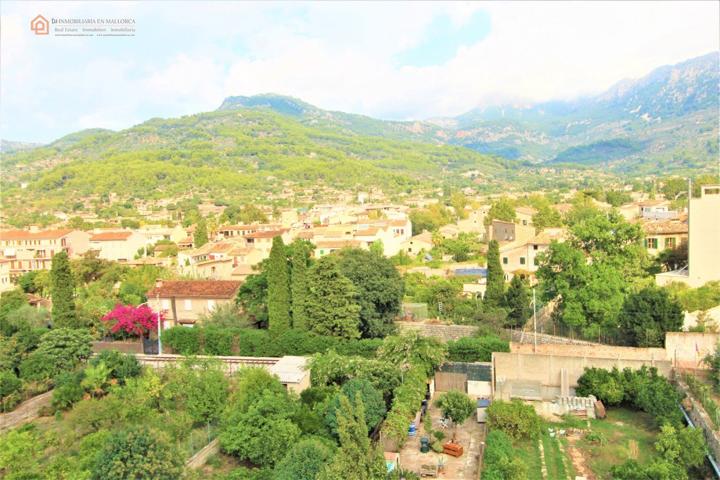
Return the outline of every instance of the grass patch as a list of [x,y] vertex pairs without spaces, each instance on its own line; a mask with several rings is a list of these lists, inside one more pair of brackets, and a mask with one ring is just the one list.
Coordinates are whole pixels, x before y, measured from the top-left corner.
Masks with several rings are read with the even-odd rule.
[[528,480],[542,480],[541,459],[537,440],[524,440],[515,442],[515,446],[517,450],[517,457],[521,459],[528,467]]
[[548,474],[548,478],[563,480],[570,477],[567,467],[572,463],[560,449],[559,441],[557,437],[551,437],[548,431],[548,424],[543,426],[541,438],[543,445],[545,457],[545,461]]

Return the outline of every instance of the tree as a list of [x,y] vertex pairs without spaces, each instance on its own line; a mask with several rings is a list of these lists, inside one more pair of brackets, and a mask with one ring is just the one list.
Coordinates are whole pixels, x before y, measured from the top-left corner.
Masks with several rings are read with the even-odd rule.
[[491,240],[488,245],[487,260],[487,277],[486,290],[484,298],[484,303],[489,306],[498,306],[502,303],[504,294],[504,273],[500,262],[499,243],[495,240]]
[[516,216],[515,207],[512,201],[506,198],[501,198],[493,203],[489,211],[484,220],[485,225],[490,225],[494,219],[511,222],[515,220]]
[[541,419],[531,405],[528,405],[519,400],[514,400],[510,402],[495,400],[487,410],[487,421],[489,430],[500,430],[515,440],[527,438],[534,439],[540,434],[541,428]]
[[74,369],[80,361],[89,358],[92,352],[91,345],[92,338],[87,331],[60,328],[48,331],[41,338],[38,346],[21,364],[20,368],[22,377],[34,380],[39,380],[52,377],[61,371]]
[[670,297],[666,290],[653,287],[648,287],[629,295],[625,300],[618,318],[622,337],[628,345],[643,347],[661,347],[664,343],[665,333],[669,331],[679,331],[682,326],[684,318],[681,307],[677,301]]
[[464,423],[476,410],[476,405],[470,397],[463,393],[458,391],[450,391],[441,395],[436,402],[436,406],[440,408],[444,417],[449,418],[457,425]]
[[207,224],[205,218],[200,217],[196,225],[194,233],[193,241],[193,245],[196,249],[208,243],[208,235]]
[[360,307],[357,303],[356,290],[351,281],[346,278],[340,270],[335,256],[325,256],[318,260],[310,269],[308,273],[308,292],[307,313],[310,320],[310,330],[321,335],[333,336],[351,339],[359,338]]
[[52,259],[51,278],[52,318],[56,327],[77,327],[77,317],[74,296],[75,285],[67,254],[64,250],[55,254]]
[[365,421],[364,407],[361,399],[357,396],[353,404],[343,395],[340,399],[340,409],[337,417],[340,446],[329,465],[318,475],[318,480],[383,480],[386,475],[386,467],[383,457],[378,448],[372,445],[368,436],[368,431]]
[[292,418],[295,408],[286,392],[265,391],[250,404],[246,410],[240,409],[235,405],[231,405],[224,419],[221,433],[219,437],[221,447],[224,451],[237,456],[242,460],[247,460],[258,466],[273,466],[283,458],[287,452],[296,442],[300,436],[300,429],[293,423]]
[[325,421],[327,426],[334,434],[338,433],[337,413],[340,407],[340,402],[342,395],[350,399],[360,398],[365,406],[365,423],[370,430],[373,430],[385,416],[386,410],[382,393],[375,389],[369,381],[364,379],[351,379],[344,384],[341,389],[330,402],[325,413]]
[[530,301],[527,284],[525,280],[516,274],[511,281],[508,289],[505,294],[504,301],[504,305],[508,310],[508,326],[517,328],[522,327],[531,314]]
[[683,427],[677,428],[669,424],[661,426],[661,431],[657,438],[655,445],[656,450],[664,460],[670,463],[679,464],[683,465],[686,470],[692,468],[700,466],[704,463],[706,447],[702,429],[698,428]]
[[324,467],[333,457],[334,450],[329,444],[314,438],[306,438],[296,443],[274,469],[273,480],[315,480]]
[[183,465],[178,449],[172,447],[163,434],[140,427],[135,427],[124,430],[113,432],[107,440],[103,449],[98,456],[92,474],[93,480],[118,480],[148,478],[163,480],[174,480],[181,477]]
[[114,309],[102,317],[102,321],[107,323],[111,333],[126,336],[135,336],[144,337],[150,333],[157,330],[159,319],[162,318],[162,314],[156,313],[147,305],[142,305],[138,307],[117,304]]
[[167,396],[172,409],[186,409],[193,421],[197,423],[210,423],[218,420],[225,407],[229,389],[229,382],[221,366],[215,362],[201,361],[188,361],[170,374],[170,380],[166,386],[164,394]]
[[543,230],[549,227],[558,227],[562,226],[562,218],[558,210],[549,205],[542,205],[537,208],[537,213],[533,214],[532,220],[533,224],[537,230]]
[[236,304],[248,318],[250,322],[260,326],[268,324],[268,289],[267,270],[262,269],[256,274],[249,275],[245,282],[241,286],[235,300]]
[[360,308],[360,329],[363,337],[376,337],[385,336],[392,328],[394,318],[400,313],[402,301],[404,294],[404,281],[390,260],[384,257],[365,250],[347,248],[338,252],[338,265],[342,274],[351,281],[357,294],[356,301]]
[[291,324],[290,311],[290,291],[289,274],[287,258],[287,252],[281,236],[275,236],[273,240],[267,267],[268,297],[268,314],[269,330],[276,336],[281,334],[290,328]]
[[294,242],[292,245],[292,269],[291,274],[292,314],[293,328],[304,330],[308,330],[307,299],[308,295],[307,276],[307,272],[309,260],[309,254],[307,246],[304,242]]

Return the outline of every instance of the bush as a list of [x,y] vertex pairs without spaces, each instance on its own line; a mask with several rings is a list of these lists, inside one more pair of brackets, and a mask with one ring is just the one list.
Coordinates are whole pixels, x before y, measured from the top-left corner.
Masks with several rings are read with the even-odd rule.
[[214,355],[227,356],[232,355],[233,335],[232,331],[220,328],[211,327],[203,329],[204,347],[203,353],[209,355]]
[[2,371],[0,374],[0,400],[3,400],[7,397],[19,391],[21,387],[22,383],[16,376],[15,374],[9,371]]
[[395,389],[392,407],[386,418],[383,429],[388,438],[397,442],[399,447],[403,444],[407,438],[409,424],[412,418],[420,408],[422,401],[425,397],[427,389],[427,384],[426,367],[422,365],[413,365],[408,371],[404,373],[403,383]]
[[75,372],[64,372],[58,375],[55,379],[55,387],[53,391],[52,402],[52,407],[56,410],[64,410],[68,409],[73,405],[82,399],[85,392],[81,384],[84,376],[83,371]]
[[96,356],[92,358],[89,362],[91,366],[96,366],[102,362],[110,369],[110,378],[117,379],[119,384],[124,385],[127,379],[137,377],[141,374],[142,367],[135,356],[127,354],[114,350],[106,350],[101,352]]
[[510,437],[502,431],[493,430],[488,433],[486,440],[486,447],[484,453],[482,478],[485,480],[525,480],[527,478],[527,466],[517,456]]
[[622,379],[620,377],[617,368],[612,371],[596,368],[588,368],[578,380],[578,385],[576,392],[578,396],[588,396],[593,395],[600,400],[606,405],[618,405],[625,399],[625,391]]
[[71,370],[75,368],[79,362],[90,357],[92,350],[91,348],[92,338],[86,330],[76,329],[59,328],[59,329],[50,330],[41,337],[37,350],[30,354],[48,355],[51,359],[56,371]]
[[531,405],[527,405],[517,399],[510,402],[500,401],[493,401],[487,410],[487,420],[488,428],[492,430],[499,430],[503,432],[513,439],[522,439],[526,438],[535,439],[539,435],[541,427],[541,422],[540,418]]
[[464,393],[457,391],[451,391],[441,395],[436,402],[436,406],[440,408],[444,417],[449,418],[457,425],[461,424],[476,411],[476,405],[474,401]]
[[325,416],[325,421],[327,426],[333,433],[337,435],[337,412],[340,407],[340,397],[344,395],[354,403],[359,395],[365,407],[365,420],[368,430],[371,431],[378,425],[385,415],[386,411],[385,405],[382,394],[371,385],[369,381],[362,379],[353,379],[345,383],[329,404]]
[[163,331],[161,338],[163,343],[177,353],[183,355],[197,355],[201,353],[200,344],[200,340],[201,328],[189,328],[181,326],[177,326]]
[[335,450],[327,444],[316,439],[308,438],[296,443],[279,463],[274,470],[273,480],[315,480],[319,473],[332,458]]
[[464,337],[456,341],[448,341],[448,348],[449,360],[457,362],[491,362],[492,352],[509,352],[509,343],[495,335],[481,337]]
[[174,448],[160,433],[156,433],[144,428],[132,428],[113,433],[107,440],[103,449],[98,456],[92,474],[93,480],[123,480],[133,478],[152,478],[158,480],[175,480],[181,477],[183,470],[183,464],[178,449]]
[[27,381],[41,381],[51,378],[59,373],[53,364],[53,359],[49,354],[35,351],[22,361],[19,367],[20,373],[20,378]]

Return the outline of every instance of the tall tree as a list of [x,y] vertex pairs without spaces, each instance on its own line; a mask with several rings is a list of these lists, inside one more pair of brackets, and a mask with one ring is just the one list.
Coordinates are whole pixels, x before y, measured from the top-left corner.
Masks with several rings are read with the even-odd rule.
[[683,323],[682,309],[677,301],[670,297],[666,290],[653,287],[649,287],[629,295],[625,300],[618,317],[622,337],[629,345],[643,347],[658,347],[663,345],[666,331],[679,331]]
[[274,335],[280,335],[291,327],[289,270],[287,258],[287,249],[283,241],[281,236],[274,237],[267,266],[268,298],[268,316],[269,328]]
[[357,292],[357,302],[360,307],[360,327],[363,337],[377,337],[384,336],[390,332],[395,317],[400,313],[402,301],[404,294],[404,281],[389,259],[370,251],[349,248],[338,251],[338,263],[341,273],[352,282]]
[[307,246],[304,242],[299,241],[292,244],[292,269],[291,273],[292,315],[293,328],[304,330],[308,330],[307,301],[308,294],[307,279],[307,273],[309,258],[309,254]]
[[511,281],[508,289],[505,294],[504,305],[508,310],[508,326],[515,327],[521,327],[530,316],[530,301],[528,292],[528,288],[525,281],[519,275],[515,275]]
[[194,247],[197,248],[202,246],[208,243],[208,236],[207,225],[206,220],[201,216],[196,225],[193,241]]
[[491,240],[488,245],[487,260],[487,277],[486,290],[484,298],[485,304],[489,306],[498,306],[502,303],[504,294],[504,273],[500,262],[499,243],[495,240]]
[[382,455],[377,447],[372,445],[368,435],[368,430],[365,420],[365,409],[360,396],[356,396],[354,405],[343,394],[340,398],[340,408],[337,413],[338,434],[340,441],[340,447],[333,458],[332,462],[319,475],[319,480],[383,480],[386,476],[386,467]]
[[66,251],[62,251],[55,254],[52,259],[51,280],[52,317],[55,327],[77,327],[78,321],[74,296],[75,285],[74,278],[72,274],[68,257]]
[[346,278],[339,269],[336,257],[332,256],[326,256],[315,262],[308,272],[308,290],[307,314],[310,321],[310,329],[317,334],[335,336],[345,338],[357,338],[361,335],[359,329],[360,317],[360,307],[357,303],[356,290],[351,281]]

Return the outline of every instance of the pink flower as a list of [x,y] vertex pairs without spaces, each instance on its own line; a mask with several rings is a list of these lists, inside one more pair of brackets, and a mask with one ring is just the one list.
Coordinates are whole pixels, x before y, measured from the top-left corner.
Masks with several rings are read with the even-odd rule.
[[137,307],[130,305],[125,305],[117,304],[114,309],[101,318],[105,322],[114,322],[110,328],[111,333],[125,332],[132,335],[143,336],[148,332],[157,330],[158,320],[164,315],[156,313],[147,305],[142,305]]

